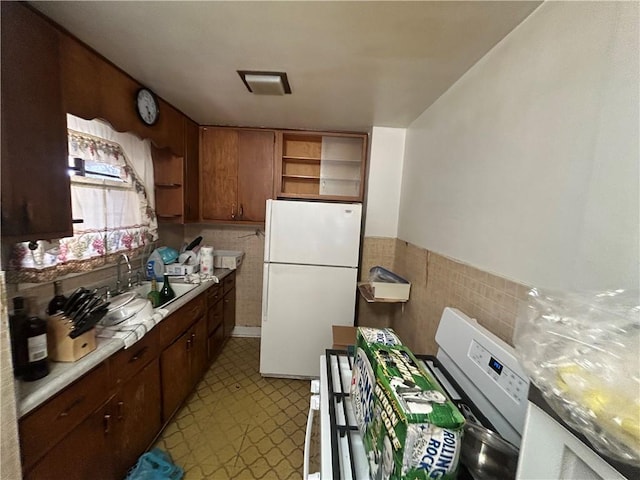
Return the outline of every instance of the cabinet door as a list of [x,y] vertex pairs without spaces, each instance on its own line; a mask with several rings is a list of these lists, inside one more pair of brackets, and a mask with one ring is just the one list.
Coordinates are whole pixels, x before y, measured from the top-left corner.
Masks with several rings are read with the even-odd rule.
[[1,55],[2,71],[1,94],[1,172],[2,236],[14,240],[31,240],[69,236],[72,232],[70,185],[68,173],[66,118],[62,102],[59,39],[57,31],[42,18],[20,3],[16,2],[1,2]]
[[238,135],[237,130],[206,127],[201,129],[201,163],[200,172],[201,215],[203,220],[234,220],[238,212],[237,199],[237,190],[238,164],[237,160],[238,148]]
[[172,344],[163,351],[160,358],[161,366],[162,402],[162,416],[163,422],[166,422],[175,412],[189,392],[192,385],[192,379],[190,371],[190,367],[191,331],[189,330],[182,335]]
[[199,219],[199,188],[198,184],[199,172],[199,129],[197,124],[189,119],[185,119],[185,161],[184,184],[184,222],[197,222]]
[[207,330],[209,335],[213,333],[223,322],[223,308],[224,302],[221,300],[214,305],[209,308],[207,314],[208,326]]
[[273,186],[273,176],[275,133],[270,131],[239,130],[238,136],[238,218],[243,221],[265,222],[266,200],[272,198]]
[[204,373],[208,365],[207,358],[207,344],[208,340],[207,333],[207,319],[204,315],[191,329],[191,346],[190,350],[191,356],[191,360],[192,388],[198,382]]
[[20,419],[19,426],[22,462],[24,468],[28,469],[49,451],[51,447],[64,439],[108,398],[108,369],[104,362],[66,388],[37,409]]
[[219,353],[224,342],[224,328],[223,324],[219,324],[215,331],[209,335],[208,342],[208,361],[210,365],[216,357],[218,353]]
[[108,439],[112,432],[113,424],[113,418],[111,414],[111,403],[107,403],[93,413],[79,425],[68,434],[52,449],[29,471],[25,472],[24,480],[85,480],[89,479],[102,480],[113,480],[117,478],[114,473],[112,461],[113,452],[109,445]]
[[158,359],[156,358],[123,385],[113,400],[114,406],[113,418],[114,430],[112,449],[117,453],[114,463],[116,478],[124,478],[128,469],[134,465],[138,458],[150,445],[161,426],[160,368]]
[[225,338],[230,337],[235,325],[236,300],[235,295],[236,291],[234,287],[224,295],[224,309],[223,313],[224,317],[224,334]]

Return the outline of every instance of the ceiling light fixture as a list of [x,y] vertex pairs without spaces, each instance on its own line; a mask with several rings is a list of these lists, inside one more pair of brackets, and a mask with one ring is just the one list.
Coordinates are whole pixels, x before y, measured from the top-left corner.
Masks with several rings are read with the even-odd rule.
[[291,94],[291,89],[285,72],[253,71],[237,70],[238,73],[249,92],[258,95],[278,95]]

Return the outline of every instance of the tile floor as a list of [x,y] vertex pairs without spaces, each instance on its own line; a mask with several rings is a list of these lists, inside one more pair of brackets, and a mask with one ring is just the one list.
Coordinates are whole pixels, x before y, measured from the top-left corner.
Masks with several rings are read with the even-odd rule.
[[[267,480],[302,479],[304,439],[310,396],[308,380],[298,380],[263,378],[259,373],[259,339],[232,337],[184,405],[164,431],[155,446],[169,453],[175,463],[185,470],[184,480],[212,479],[217,480],[233,479],[238,480],[262,479]],[[319,456],[317,439],[313,437],[311,471],[317,471]]]

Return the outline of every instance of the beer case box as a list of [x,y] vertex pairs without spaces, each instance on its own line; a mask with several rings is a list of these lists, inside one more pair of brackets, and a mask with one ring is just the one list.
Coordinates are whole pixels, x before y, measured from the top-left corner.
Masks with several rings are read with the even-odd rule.
[[[358,328],[351,394],[353,407],[368,458],[371,478],[424,480],[432,478],[453,479],[456,475],[461,445],[461,438],[464,419],[453,403],[447,398],[438,385],[418,364],[408,347],[401,345],[393,330],[363,329]],[[377,339],[383,343],[371,343]]]

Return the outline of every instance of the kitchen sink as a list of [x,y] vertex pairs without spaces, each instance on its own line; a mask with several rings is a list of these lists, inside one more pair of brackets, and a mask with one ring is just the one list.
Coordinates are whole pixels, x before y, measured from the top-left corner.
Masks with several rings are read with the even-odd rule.
[[[164,307],[182,296],[198,286],[195,284],[190,284],[175,282],[169,282],[172,288],[176,295],[175,298],[165,303],[156,308]],[[135,292],[139,297],[146,298],[148,293],[151,291],[151,281],[147,282],[142,282],[142,284],[131,289],[131,292]],[[161,290],[163,283],[161,280],[158,284],[158,290]]]

